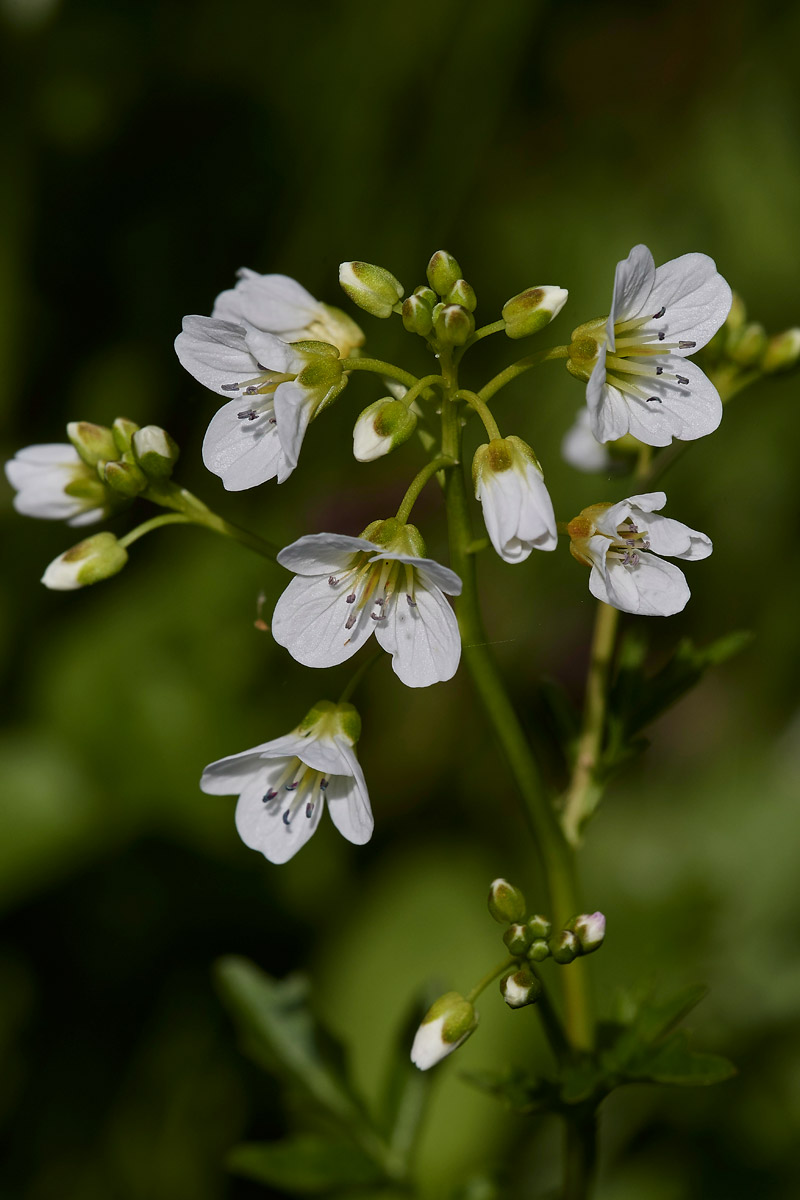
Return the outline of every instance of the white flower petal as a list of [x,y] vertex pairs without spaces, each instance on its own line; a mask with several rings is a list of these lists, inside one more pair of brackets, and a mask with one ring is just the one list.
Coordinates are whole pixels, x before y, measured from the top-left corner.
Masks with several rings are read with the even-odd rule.
[[358,612],[355,624],[348,630],[345,625],[349,612],[343,586],[332,587],[324,576],[309,577],[300,575],[292,580],[279,599],[272,617],[272,633],[276,642],[288,649],[291,655],[302,665],[317,667],[334,666],[349,659],[373,632],[375,624],[371,619],[369,606],[365,606]]
[[447,594],[456,596],[461,594],[462,582],[460,578],[455,572],[432,559],[416,557],[398,553],[380,551],[373,555],[370,561],[375,562],[383,560],[392,561],[409,564],[417,571],[422,573],[421,577],[427,585],[437,587]]
[[608,450],[595,437],[591,429],[592,418],[588,408],[584,407],[579,411],[573,424],[564,436],[561,445],[561,455],[568,464],[579,470],[589,473],[597,473],[613,470],[614,462]]
[[305,535],[280,551],[276,561],[296,574],[309,576],[318,575],[335,575],[350,568],[352,557],[361,551],[373,551],[377,549],[375,543],[363,538],[333,533],[322,533],[311,535]]
[[606,366],[607,348],[605,344],[600,347],[597,361],[587,384],[586,401],[594,436],[601,443],[618,439],[628,432],[629,422],[628,402],[619,390],[606,383]]
[[657,616],[673,615],[683,610],[691,594],[684,576],[679,568],[650,554],[639,552],[639,566],[627,569],[619,560],[607,560],[605,575],[601,574],[597,567],[593,568],[590,577],[590,591],[595,597],[624,611],[640,615]]
[[67,519],[67,524],[72,527],[80,527],[95,523],[103,519],[108,515],[108,511],[104,508],[98,507],[84,510]]
[[277,419],[278,433],[286,460],[292,467],[296,467],[303,440],[315,407],[315,396],[308,390],[293,382],[285,382],[278,387],[274,395],[275,414]]
[[259,373],[258,365],[247,346],[245,328],[232,323],[202,316],[188,316],[183,319],[182,333],[175,339],[175,350],[180,362],[201,384],[222,395],[230,395],[230,385],[253,377]]
[[286,764],[284,759],[264,760],[263,773],[250,779],[242,791],[236,807],[235,820],[237,830],[244,843],[251,848],[260,851],[271,863],[282,864],[292,858],[310,838],[317,828],[324,806],[323,798],[315,805],[310,817],[306,817],[305,810],[302,806],[287,823],[282,818],[287,806],[287,793],[280,793],[273,800],[265,802],[264,797],[270,787],[277,782]]
[[366,784],[360,764],[352,747],[342,739],[337,739],[337,748],[341,754],[342,764],[340,772],[331,776],[326,795],[330,816],[336,828],[351,844],[362,845],[369,841],[373,831],[374,825]]
[[246,400],[238,398],[224,405],[213,417],[205,435],[202,448],[203,461],[207,468],[222,479],[227,491],[240,491],[259,485],[276,477],[282,482],[291,474],[292,468],[285,458],[275,424],[270,423],[269,410],[254,420],[239,419],[238,414],[246,405]]
[[[200,783],[201,790],[207,794],[222,795],[238,794],[249,779],[262,776],[266,769],[263,753],[279,743],[274,740],[213,762],[204,769]],[[285,759],[293,756],[284,752]]]
[[689,253],[665,263],[656,270],[652,293],[647,301],[654,314],[664,306],[666,310],[664,319],[655,323],[655,327],[666,330],[666,341],[691,340],[696,344],[676,353],[680,354],[693,354],[707,343],[725,321],[731,307],[732,295],[729,285],[717,271],[715,261],[702,253]]
[[395,593],[386,606],[386,618],[376,623],[376,636],[381,646],[391,654],[393,671],[409,687],[423,687],[449,679],[455,674],[460,660],[461,642],[455,614],[438,586],[426,586],[425,575],[418,572],[416,576],[415,605],[409,604],[404,593]]
[[614,322],[622,322],[639,315],[642,311],[644,306],[649,304],[649,297],[656,274],[653,256],[645,245],[639,244],[633,248],[626,259],[619,262],[616,267],[612,303],[607,325],[608,342],[612,351],[615,349]]
[[663,508],[666,503],[666,495],[662,492],[654,492],[627,498],[595,513],[594,518],[594,524],[596,529],[610,538],[617,538],[617,528],[626,520],[633,520],[634,524],[640,525],[640,519],[632,513],[635,506],[640,512],[648,515],[642,518],[647,529],[650,518],[649,514],[656,510]]
[[247,328],[245,332],[245,339],[248,350],[259,366],[266,371],[276,373],[296,373],[305,365],[306,357],[286,343],[272,334],[258,329]]
[[[722,416],[722,404],[715,387],[695,363],[674,355],[666,355],[658,360],[664,369],[664,375],[644,380],[641,386],[647,391],[648,400],[627,397],[629,432],[644,443],[655,446],[667,445],[674,437],[688,442],[712,433],[719,426]],[[688,385],[682,385],[667,375],[677,374],[689,380]]]
[[[640,520],[636,522],[640,528],[646,528],[651,549],[657,554],[688,560],[699,560],[708,557],[712,552],[713,546],[710,538],[678,521],[659,515],[642,513]],[[636,509],[634,508],[634,518],[636,521]]]
[[317,316],[320,305],[309,292],[296,281],[284,275],[278,274],[261,275],[244,267],[239,273],[240,277],[234,289],[224,292],[217,298],[212,316],[222,316],[226,319],[243,319],[247,324],[263,331],[278,334],[305,328]]

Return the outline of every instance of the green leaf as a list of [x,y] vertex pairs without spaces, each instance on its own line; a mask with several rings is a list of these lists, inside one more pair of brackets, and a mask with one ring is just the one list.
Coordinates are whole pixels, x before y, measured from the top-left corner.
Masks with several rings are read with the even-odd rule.
[[320,1194],[344,1187],[372,1184],[381,1181],[381,1170],[361,1151],[345,1143],[318,1136],[301,1135],[278,1142],[245,1144],[235,1147],[228,1156],[229,1169],[259,1182],[297,1194]]
[[727,1058],[715,1054],[692,1051],[689,1046],[687,1032],[679,1031],[655,1047],[646,1047],[629,1063],[626,1074],[629,1080],[651,1081],[657,1083],[686,1086],[705,1086],[724,1081],[736,1074],[736,1068]]
[[246,959],[227,956],[216,964],[216,976],[220,992],[242,1035],[244,1051],[271,1073],[295,1083],[320,1107],[349,1127],[362,1128],[367,1120],[361,1100],[353,1093],[347,1077],[342,1046],[320,1025],[308,1007],[309,985],[305,976],[293,975],[282,981],[274,980]]
[[537,1113],[561,1109],[558,1084],[550,1080],[530,1074],[522,1068],[509,1067],[498,1071],[486,1070],[461,1073],[461,1078],[479,1089],[504,1100],[511,1107],[524,1113]]

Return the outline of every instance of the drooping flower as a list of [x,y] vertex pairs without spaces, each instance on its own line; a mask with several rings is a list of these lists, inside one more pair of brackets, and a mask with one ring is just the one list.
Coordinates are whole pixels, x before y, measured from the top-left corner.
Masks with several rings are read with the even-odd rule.
[[569,523],[570,549],[575,558],[592,568],[589,583],[590,592],[598,599],[623,611],[641,615],[668,616],[682,611],[691,595],[682,570],[657,556],[662,555],[683,560],[705,559],[712,551],[712,541],[705,535],[677,521],[657,514],[667,501],[663,491],[632,496],[616,504],[598,504],[585,509]]
[[674,439],[693,440],[715,431],[721,420],[722,406],[717,390],[700,369],[685,357],[704,346],[723,323],[731,306],[731,290],[709,256],[689,252],[657,268],[648,247],[639,244],[617,266],[609,318],[590,321],[573,331],[567,369],[587,382],[587,401],[595,437],[603,443],[630,434],[648,445],[665,446]]
[[222,292],[216,299],[211,316],[221,320],[275,335],[285,342],[310,341],[325,342],[335,346],[344,359],[364,343],[364,334],[357,324],[343,311],[318,301],[294,279],[280,274],[262,275],[247,268],[241,268],[237,273],[237,282],[233,289]]
[[85,462],[71,444],[43,444],[25,447],[5,464],[5,472],[11,486],[16,489],[14,508],[21,514],[44,519],[65,520],[69,525],[77,527],[93,523],[106,517],[115,505],[112,494],[99,478],[96,469]]
[[557,543],[556,519],[540,466],[531,448],[519,438],[513,435],[506,438],[497,438],[479,447],[473,460],[473,479],[476,496],[481,503],[487,531],[495,551],[507,562],[514,563],[526,560],[533,549],[554,550]]
[[455,1050],[468,1038],[478,1025],[479,1017],[472,1004],[457,992],[449,992],[440,997],[429,1010],[417,1030],[411,1050],[411,1061],[421,1070],[429,1069]]
[[341,392],[347,381],[335,345],[309,341],[290,344],[257,329],[214,318],[187,315],[174,345],[181,364],[204,386],[226,397],[233,393],[237,396],[218,410],[206,433],[202,450],[205,466],[221,478],[227,491],[244,490],[276,477],[281,484],[296,467],[304,435],[310,421]]
[[459,595],[462,582],[453,571],[426,557],[424,543],[417,529],[393,519],[373,522],[360,537],[328,533],[302,537],[279,553],[278,562],[296,574],[276,604],[272,624],[273,637],[302,665],[325,668],[347,661],[374,632],[380,645],[391,654],[393,670],[407,686],[421,687],[452,678],[460,660],[460,639],[455,615],[444,594]]
[[118,573],[128,561],[127,550],[111,532],[105,531],[93,535],[64,552],[49,564],[40,580],[48,589],[63,591],[74,590],[100,582]]
[[261,852],[272,863],[285,863],[308,841],[317,828],[326,800],[333,824],[348,841],[361,846],[370,839],[374,825],[365,779],[354,748],[362,730],[359,715],[351,704],[319,701],[292,733],[210,764],[204,769],[200,785],[204,792],[216,795],[239,794],[235,817],[237,831],[246,845]]

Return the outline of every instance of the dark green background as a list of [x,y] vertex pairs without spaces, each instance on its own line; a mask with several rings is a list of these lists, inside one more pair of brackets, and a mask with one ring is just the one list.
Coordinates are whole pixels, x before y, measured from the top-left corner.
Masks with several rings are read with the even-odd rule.
[[[707,252],[771,332],[800,322],[799,11],[795,5],[452,2],[306,4],[157,0],[2,0],[2,75],[6,83],[0,238],[0,393],[3,457],[29,442],[62,440],[66,420],[129,418],[166,425],[184,448],[178,477],[219,510],[280,542],[323,528],[355,533],[372,518],[390,515],[419,461],[416,441],[379,464],[357,465],[349,454],[352,420],[380,391],[361,377],[311,432],[292,480],[233,498],[202,467],[198,450],[216,401],[180,369],[170,346],[184,313],[207,312],[238,266],[289,273],[335,304],[337,262],[357,257],[385,264],[412,290],[436,247],[455,252],[489,322],[509,295],[540,282],[570,287],[570,304],[540,344],[566,340],[573,325],[606,311],[615,262],[643,240],[660,262],[692,249]],[[220,953],[247,953],[276,975],[307,962],[329,1023],[353,1040],[356,1075],[373,1094],[395,1024],[420,980],[432,975],[465,990],[498,954],[497,931],[483,909],[488,880],[508,874],[541,904],[541,881],[512,787],[476,714],[465,680],[410,694],[382,662],[358,697],[377,831],[369,848],[351,848],[326,824],[302,856],[280,869],[240,845],[232,824],[234,800],[201,795],[196,784],[205,762],[283,733],[318,697],[336,694],[348,672],[306,673],[253,625],[261,587],[271,608],[287,577],[203,531],[168,529],[136,545],[123,575],[87,593],[49,594],[37,582],[45,563],[76,539],[69,529],[16,517],[3,484],[1,832],[0,1121],[7,1144],[0,1191],[8,1200],[210,1200],[266,1194],[223,1173],[221,1157],[236,1140],[274,1136],[284,1126],[274,1086],[241,1059],[208,973]],[[627,1091],[607,1103],[601,1200],[792,1198],[800,1192],[797,869],[800,804],[797,697],[798,380],[788,378],[756,387],[729,410],[718,434],[692,448],[669,478],[670,513],[714,537],[714,558],[687,568],[695,595],[685,614],[650,626],[656,656],[686,633],[703,642],[737,627],[755,630],[753,647],[706,682],[654,730],[652,750],[613,786],[583,852],[587,904],[609,915],[608,946],[593,960],[601,1008],[619,985],[651,978],[664,990],[705,979],[713,991],[694,1019],[699,1039],[738,1061],[739,1078],[707,1092]],[[556,1129],[529,1127],[459,1081],[457,1071],[543,1053],[531,1012],[509,1013],[492,989],[481,1001],[482,1029],[441,1074],[421,1156],[426,1197],[442,1197],[476,1170],[508,1159],[514,1195],[541,1195],[557,1181]],[[512,570],[486,554],[480,562],[489,627],[531,729],[542,733],[534,687],[543,670],[580,696],[592,611],[584,575],[563,548]],[[501,426],[535,444],[561,519],[593,500],[619,498],[625,484],[579,476],[559,462],[559,442],[581,401],[581,387],[555,363],[517,383],[496,406]],[[424,371],[428,359],[398,324],[364,319],[369,351]],[[475,350],[467,379],[479,384],[515,351],[499,337]],[[433,553],[444,553],[440,502],[431,488],[416,511]]]

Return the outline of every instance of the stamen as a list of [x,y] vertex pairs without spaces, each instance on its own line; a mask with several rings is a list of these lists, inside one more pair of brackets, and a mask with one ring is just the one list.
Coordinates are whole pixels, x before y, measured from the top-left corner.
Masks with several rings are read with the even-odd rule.
[[681,375],[676,375],[677,382],[682,386],[688,386],[689,382],[689,378]]
[[678,342],[678,347],[681,349],[687,349],[696,347],[696,341],[682,340]]
[[356,622],[357,618],[357,610],[353,610],[349,615],[345,623],[345,628],[348,630],[352,629]]
[[282,815],[282,819],[284,824],[288,827],[290,823],[291,818],[291,814],[290,809],[286,809]]
[[666,310],[665,306],[662,306],[660,310],[655,314],[653,315],[652,319],[657,320],[663,318],[665,314]]
[[356,593],[354,592],[349,594],[346,598],[346,603],[351,604],[355,602],[356,598]]
[[326,778],[322,778],[319,785],[322,791],[327,790],[330,781]]
[[276,798],[278,794],[276,790],[270,788],[263,797],[263,802],[266,803],[270,802]]
[[656,375],[659,376],[663,374],[664,368],[660,366],[659,366],[657,367],[656,368]]
[[406,593],[406,597],[409,607],[413,608],[417,608],[417,603],[415,599],[410,594]]
[[311,818],[314,810],[314,805],[312,802],[308,802],[305,809],[305,814],[307,818]]
[[331,587],[335,587],[338,586],[339,580],[332,575],[328,577],[328,582]]
[[285,790],[289,792],[295,791],[297,788],[300,780],[295,780],[285,785]]
[[228,391],[238,391],[241,385],[237,382],[233,383],[225,384],[221,385],[221,389]]
[[241,421],[246,419],[251,421],[257,418],[259,414],[254,409],[250,409],[237,413],[237,418]]

